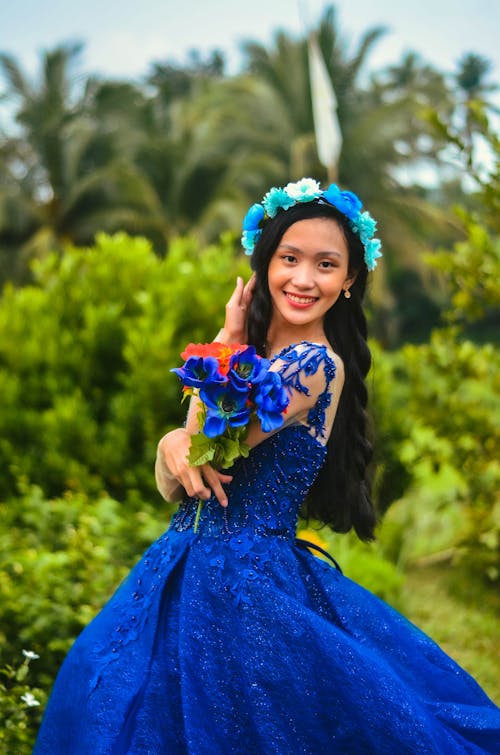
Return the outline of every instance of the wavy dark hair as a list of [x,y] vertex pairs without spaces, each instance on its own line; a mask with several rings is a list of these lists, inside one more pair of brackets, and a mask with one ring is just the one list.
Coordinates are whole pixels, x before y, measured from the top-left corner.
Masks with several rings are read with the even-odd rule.
[[314,218],[326,218],[334,220],[342,230],[349,250],[349,274],[357,276],[350,288],[351,298],[347,300],[342,294],[324,317],[325,334],[334,351],[343,359],[345,380],[331,434],[328,440],[326,460],[305,500],[302,515],[319,521],[338,532],[347,532],[353,528],[362,540],[373,540],[376,517],[370,494],[368,466],[372,456],[372,446],[368,438],[368,426],[366,409],[368,396],[365,381],[372,360],[367,343],[367,323],[361,304],[366,288],[368,271],[364,259],[364,249],[358,236],[351,230],[348,219],[335,208],[327,204],[314,201],[298,204],[265,223],[251,259],[251,264],[257,278],[249,313],[248,339],[263,356],[272,313],[272,303],[268,285],[268,269],[270,261],[285,231],[296,221]]

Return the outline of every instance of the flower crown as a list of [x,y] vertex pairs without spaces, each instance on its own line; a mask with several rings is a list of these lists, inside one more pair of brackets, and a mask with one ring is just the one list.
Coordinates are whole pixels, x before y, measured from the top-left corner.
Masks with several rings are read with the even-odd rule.
[[333,183],[326,190],[322,191],[318,182],[310,178],[304,178],[294,183],[289,183],[283,188],[272,187],[266,194],[261,203],[252,204],[243,221],[243,232],[241,241],[246,255],[252,255],[255,245],[262,233],[262,222],[274,217],[282,210],[287,210],[299,203],[315,201],[333,206],[349,219],[350,228],[358,235],[364,248],[364,259],[368,270],[373,271],[377,265],[377,259],[382,256],[380,240],[374,237],[377,224],[367,211],[361,211],[362,203],[355,193],[348,191],[341,191],[337,185]]

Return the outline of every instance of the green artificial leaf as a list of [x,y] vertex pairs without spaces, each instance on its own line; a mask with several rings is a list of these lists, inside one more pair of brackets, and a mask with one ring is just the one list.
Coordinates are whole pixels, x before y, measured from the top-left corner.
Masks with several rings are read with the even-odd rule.
[[216,450],[213,439],[209,438],[202,433],[192,435],[189,456],[189,463],[195,466],[200,466],[213,460]]
[[249,456],[250,450],[251,450],[249,445],[248,444],[244,442],[240,442],[239,448],[240,454],[242,457],[246,458]]
[[241,456],[240,449],[240,444],[239,440],[235,440],[222,435],[218,440],[218,447],[217,451],[216,464],[218,468],[226,469],[233,465],[234,461]]

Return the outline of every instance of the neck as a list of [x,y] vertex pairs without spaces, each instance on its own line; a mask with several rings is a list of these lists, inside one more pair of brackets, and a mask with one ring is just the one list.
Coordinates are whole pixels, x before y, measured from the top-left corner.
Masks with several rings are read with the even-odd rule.
[[330,345],[322,327],[306,328],[286,328],[272,323],[268,331],[265,344],[265,348],[267,356],[272,356],[288,346],[305,341],[316,343],[324,344],[328,346]]

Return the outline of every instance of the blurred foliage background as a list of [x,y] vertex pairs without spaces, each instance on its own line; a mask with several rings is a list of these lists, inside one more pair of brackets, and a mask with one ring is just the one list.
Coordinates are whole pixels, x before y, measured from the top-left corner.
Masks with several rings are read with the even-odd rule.
[[[222,53],[154,64],[142,82],[97,79],[78,72],[79,45],[59,47],[42,55],[38,80],[30,81],[14,58],[0,53],[2,90],[15,115],[10,132],[0,134],[0,604],[0,746],[7,752],[29,752],[50,686],[72,639],[97,611],[148,544],[167,527],[172,508],[155,491],[153,469],[157,441],[164,432],[182,422],[178,382],[170,372],[186,342],[211,340],[218,329],[236,276],[250,274],[239,244],[239,226],[245,210],[269,188],[308,175],[327,180],[316,154],[307,61],[307,41],[278,30],[270,46],[245,42],[245,64],[239,74],[227,75]],[[500,695],[497,643],[500,519],[499,386],[500,221],[499,146],[489,62],[474,52],[465,53],[453,78],[442,74],[412,52],[390,67],[365,75],[371,51],[384,31],[368,28],[355,51],[347,48],[332,5],[326,9],[315,31],[337,94],[343,141],[338,183],[359,193],[379,223],[385,258],[374,275],[368,306],[374,361],[369,379],[375,448],[374,491],[380,518],[377,543],[368,546],[322,529],[309,528],[304,535],[331,549],[349,575],[403,611],[464,665],[498,702]],[[41,657],[23,657],[23,648]]]

